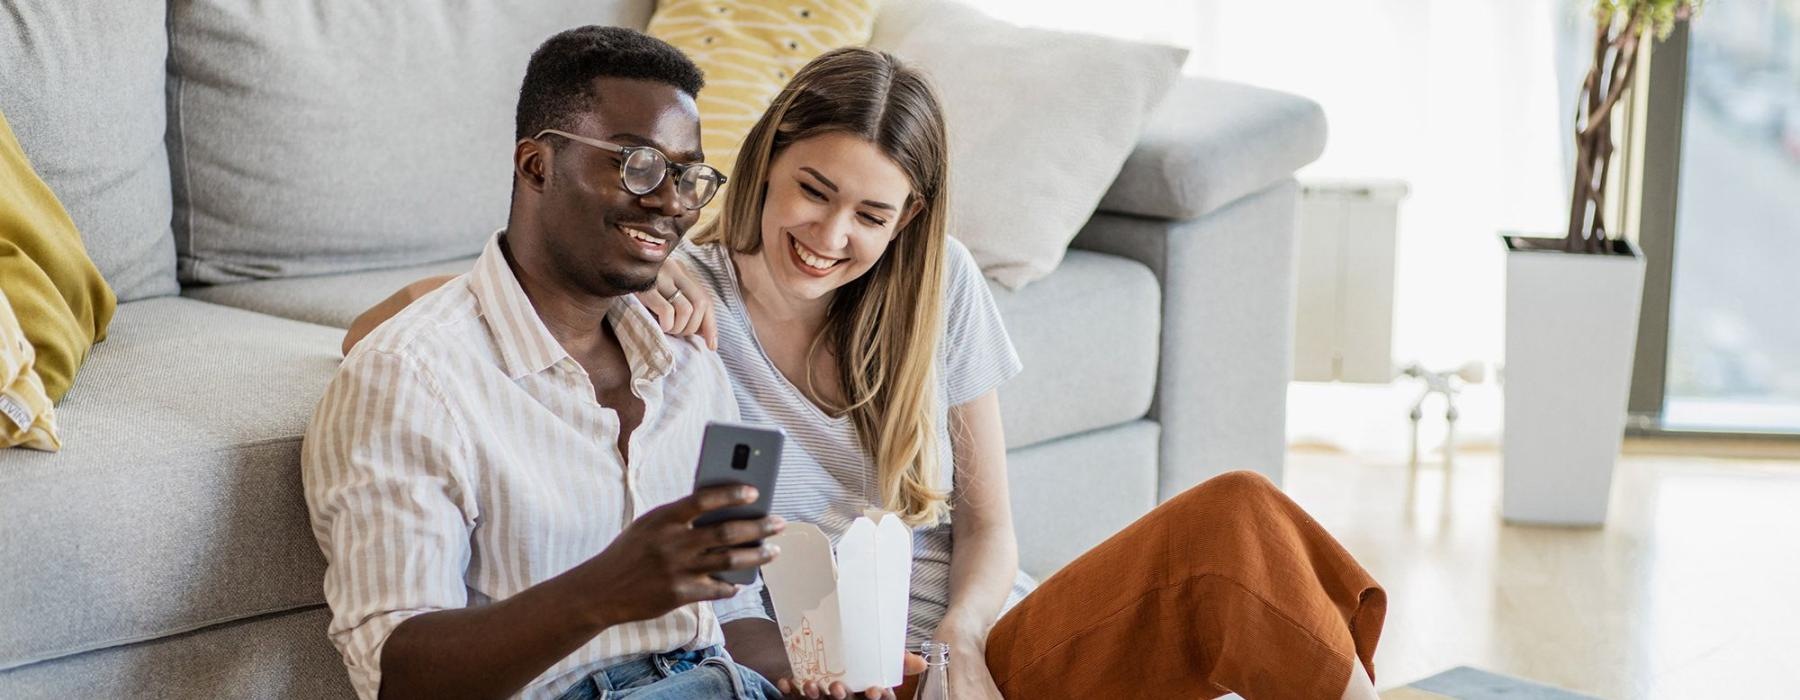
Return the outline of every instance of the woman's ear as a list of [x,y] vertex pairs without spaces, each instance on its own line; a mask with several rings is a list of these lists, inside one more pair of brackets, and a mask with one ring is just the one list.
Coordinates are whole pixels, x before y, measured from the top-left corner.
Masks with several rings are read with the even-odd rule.
[[924,203],[922,198],[915,196],[909,196],[906,210],[901,216],[894,228],[895,233],[902,230],[919,214],[924,210]]

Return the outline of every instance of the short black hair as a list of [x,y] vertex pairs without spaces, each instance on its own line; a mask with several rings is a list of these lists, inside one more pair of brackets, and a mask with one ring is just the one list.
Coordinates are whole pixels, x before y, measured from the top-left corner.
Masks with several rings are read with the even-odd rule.
[[592,80],[601,77],[649,80],[674,86],[690,96],[696,96],[705,83],[703,73],[683,52],[666,42],[633,29],[589,25],[563,31],[546,40],[531,56],[521,88],[516,113],[516,139],[528,138],[546,129],[570,129],[580,113],[591,109],[600,96],[593,93]]

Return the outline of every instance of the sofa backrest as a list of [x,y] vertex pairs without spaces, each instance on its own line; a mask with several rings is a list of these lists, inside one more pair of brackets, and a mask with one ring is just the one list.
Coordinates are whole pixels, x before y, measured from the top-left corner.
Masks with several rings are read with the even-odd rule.
[[528,56],[544,39],[560,30],[587,24],[645,27],[653,0],[466,0],[459,2],[344,2],[337,0],[175,0],[169,13],[168,143],[174,182],[174,233],[183,283],[210,283],[374,269],[475,255],[488,235],[505,223],[510,191],[514,108]]
[[504,224],[510,189],[513,111],[530,51],[555,32],[586,23],[644,28],[655,0],[467,0],[420,2],[312,0],[190,0],[107,2],[100,0],[9,0],[0,17],[0,105],[35,168],[69,209],[91,256],[122,302],[177,293],[179,283],[207,283],[340,272],[422,263],[474,255],[487,236]]
[[177,292],[174,246],[169,234],[171,204],[169,164],[164,144],[165,110],[166,7],[160,2],[104,2],[96,0],[7,0],[7,11],[0,11],[0,106],[35,170],[58,196],[82,234],[88,253],[121,302]]

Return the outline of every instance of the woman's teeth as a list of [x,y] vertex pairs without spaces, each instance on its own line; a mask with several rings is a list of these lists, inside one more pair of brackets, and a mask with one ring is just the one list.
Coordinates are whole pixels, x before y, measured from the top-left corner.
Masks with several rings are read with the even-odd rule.
[[795,239],[790,239],[792,243],[793,248],[799,257],[810,267],[821,270],[828,269],[842,260],[825,259],[811,253]]
[[662,245],[666,243],[664,240],[634,229],[622,228],[626,233],[635,239],[656,245]]

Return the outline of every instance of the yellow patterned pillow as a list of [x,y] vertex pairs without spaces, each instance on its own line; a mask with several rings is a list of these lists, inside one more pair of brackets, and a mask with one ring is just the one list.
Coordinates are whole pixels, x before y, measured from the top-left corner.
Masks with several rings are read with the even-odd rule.
[[9,300],[9,313],[34,348],[32,367],[52,401],[59,401],[72,385],[76,374],[94,343],[103,340],[116,305],[116,297],[87,254],[79,231],[54,193],[33,168],[4,115],[0,113],[0,288]]
[[18,446],[54,452],[61,447],[56,431],[54,409],[42,383],[33,367],[34,352],[2,290],[0,290],[0,448]]
[[709,163],[730,175],[741,142],[783,86],[805,63],[834,48],[866,45],[871,35],[880,0],[663,0],[649,22],[647,32],[685,51],[706,74],[706,86],[697,99],[703,126],[703,146]]

